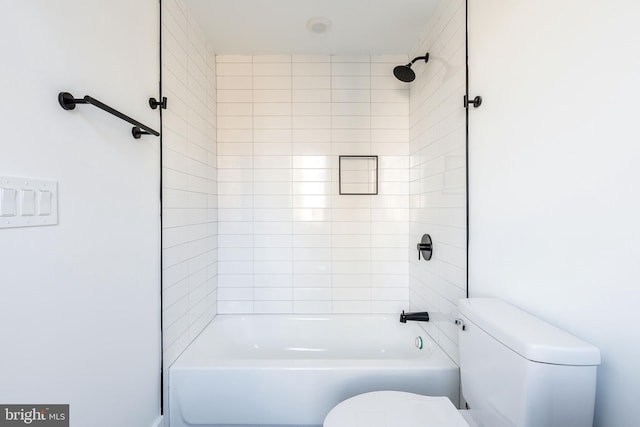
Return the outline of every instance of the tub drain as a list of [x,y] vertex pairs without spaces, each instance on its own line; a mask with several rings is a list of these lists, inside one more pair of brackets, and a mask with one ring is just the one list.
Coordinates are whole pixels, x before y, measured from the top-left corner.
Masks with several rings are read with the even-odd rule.
[[415,345],[418,349],[422,349],[423,347],[423,340],[421,336],[419,336],[415,338]]

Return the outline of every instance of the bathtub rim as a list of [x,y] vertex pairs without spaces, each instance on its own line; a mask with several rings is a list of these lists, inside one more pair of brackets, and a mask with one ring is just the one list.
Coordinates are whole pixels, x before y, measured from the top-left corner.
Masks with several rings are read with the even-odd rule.
[[[254,357],[214,358],[205,360],[193,354],[207,335],[212,333],[211,328],[217,324],[216,320],[266,317],[273,318],[293,319],[308,318],[353,319],[369,317],[394,322],[396,318],[396,314],[280,314],[268,313],[264,314],[218,314],[199,333],[169,367],[169,370],[173,369],[234,368],[254,366],[257,361],[269,361],[261,366],[275,368],[283,368],[294,366],[294,368],[311,368],[321,362],[334,368],[342,366],[354,366],[351,362],[356,363],[360,366],[369,368],[386,364],[396,367],[418,367],[426,370],[435,369],[459,369],[459,366],[431,336],[425,328],[417,322],[406,324],[422,336],[427,338],[425,349],[429,354],[422,357],[402,358],[325,358],[321,357],[313,358],[266,358]],[[424,366],[425,359],[435,363]]]

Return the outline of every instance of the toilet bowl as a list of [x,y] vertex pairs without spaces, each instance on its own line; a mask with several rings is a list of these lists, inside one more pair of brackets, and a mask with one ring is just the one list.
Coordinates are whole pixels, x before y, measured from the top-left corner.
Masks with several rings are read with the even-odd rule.
[[322,427],[470,427],[470,425],[455,407],[448,398],[427,396],[397,391],[378,391],[358,395],[342,402],[332,409],[326,417]]
[[600,362],[600,354],[597,348],[501,300],[490,298],[472,298],[459,301],[458,305],[460,316],[455,323],[459,328],[458,337],[460,353],[461,385],[462,394],[470,410],[458,411],[449,398],[426,396],[398,391],[380,391],[362,394],[346,400],[334,407],[325,418],[323,427],[475,427],[479,425],[494,427],[592,427],[595,399],[597,366]]

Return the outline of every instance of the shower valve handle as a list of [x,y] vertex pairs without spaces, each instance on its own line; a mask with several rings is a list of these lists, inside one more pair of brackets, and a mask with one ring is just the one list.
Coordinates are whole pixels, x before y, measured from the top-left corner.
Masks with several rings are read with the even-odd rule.
[[424,234],[421,239],[421,242],[417,244],[418,256],[418,260],[422,259],[421,258],[421,254],[425,261],[427,261],[431,259],[433,251],[433,245],[431,237],[429,234]]

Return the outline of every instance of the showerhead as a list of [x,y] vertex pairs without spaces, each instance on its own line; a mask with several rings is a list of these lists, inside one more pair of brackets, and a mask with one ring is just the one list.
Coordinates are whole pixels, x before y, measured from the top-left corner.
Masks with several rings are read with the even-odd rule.
[[416,76],[414,72],[411,67],[416,61],[423,60],[428,63],[429,57],[429,53],[426,53],[425,56],[419,57],[414,58],[409,64],[396,66],[393,71],[395,77],[399,80],[403,82],[412,82]]
[[406,65],[400,65],[395,67],[393,71],[395,77],[399,80],[403,82],[412,82],[415,78],[415,72],[411,68],[411,63]]

